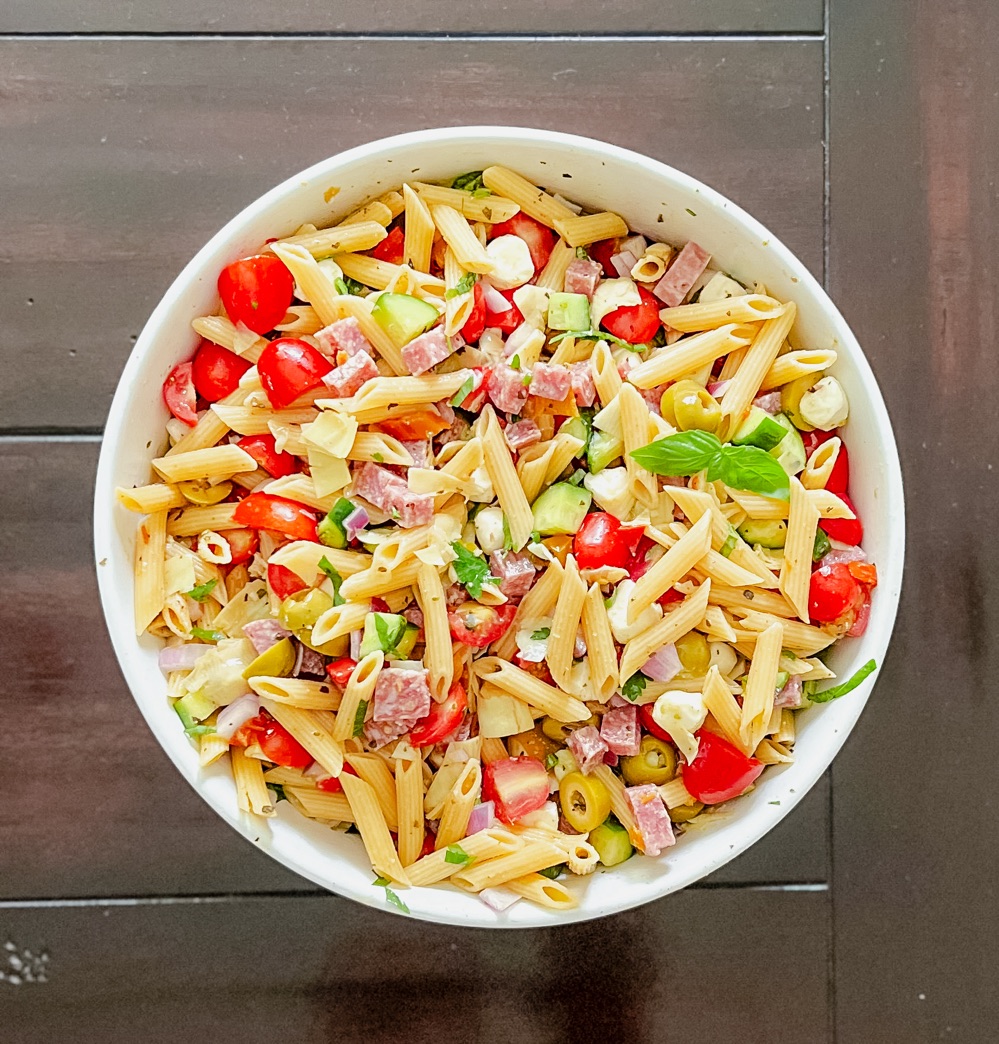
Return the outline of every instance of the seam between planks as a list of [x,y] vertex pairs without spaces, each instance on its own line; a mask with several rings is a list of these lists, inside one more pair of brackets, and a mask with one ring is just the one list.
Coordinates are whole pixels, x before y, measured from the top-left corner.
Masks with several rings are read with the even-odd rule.
[[194,40],[231,40],[235,41],[300,40],[312,39],[351,42],[370,42],[386,40],[418,42],[609,42],[752,42],[766,41],[789,42],[822,41],[825,37],[825,30],[809,30],[796,32],[756,30],[725,32],[715,31],[604,33],[598,31],[574,33],[557,32],[545,33],[534,32],[458,33],[427,31],[344,32],[340,31],[250,32],[215,33],[206,31],[130,32],[0,32],[0,41],[159,40],[189,41]]

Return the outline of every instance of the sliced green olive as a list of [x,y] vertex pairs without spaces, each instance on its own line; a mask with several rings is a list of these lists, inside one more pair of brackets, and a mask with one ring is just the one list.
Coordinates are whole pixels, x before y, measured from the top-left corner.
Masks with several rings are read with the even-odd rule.
[[705,389],[698,387],[696,391],[687,391],[673,397],[673,408],[676,419],[676,427],[683,431],[696,430],[715,432],[719,427],[722,417],[722,406]]
[[207,506],[217,504],[225,500],[232,490],[232,483],[227,481],[212,485],[202,481],[188,480],[176,484],[184,496],[190,503],[203,506]]
[[689,395],[695,395],[699,392],[705,390],[703,386],[692,380],[686,379],[677,382],[666,389],[661,399],[660,408],[662,416],[673,426],[677,426],[677,418],[675,407],[677,399]]
[[647,735],[642,738],[639,754],[622,758],[620,764],[622,775],[628,784],[634,786],[652,783],[657,786],[670,782],[675,776],[677,764],[676,754],[671,745],[655,736]]
[[677,823],[684,823],[689,821],[698,815],[705,808],[702,802],[694,801],[689,804],[668,809],[668,813],[672,822]]
[[295,632],[311,629],[322,615],[335,604],[331,596],[318,589],[313,589],[291,595],[282,602],[279,612],[280,619],[287,628]]
[[691,677],[699,677],[707,673],[710,665],[711,657],[709,645],[706,638],[698,632],[691,631],[676,640],[675,645],[677,653],[685,673]]
[[585,833],[595,828],[605,821],[610,813],[610,793],[601,781],[577,771],[565,775],[559,785],[560,804],[566,821],[577,831]]
[[286,638],[277,642],[264,652],[258,655],[247,667],[242,674],[245,679],[259,676],[274,677],[284,677],[290,675],[294,667],[296,659],[296,651],[291,639]]

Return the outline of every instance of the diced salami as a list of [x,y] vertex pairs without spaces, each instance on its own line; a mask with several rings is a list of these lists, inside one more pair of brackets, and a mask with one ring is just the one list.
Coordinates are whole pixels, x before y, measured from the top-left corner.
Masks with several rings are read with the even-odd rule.
[[413,461],[413,466],[424,468],[429,468],[432,462],[431,443],[427,440],[410,441],[408,440],[399,440],[409,454]]
[[585,407],[592,406],[596,398],[596,391],[592,368],[589,360],[569,364],[571,384],[577,405]]
[[353,480],[353,493],[391,515],[404,529],[427,524],[433,520],[434,506],[434,496],[427,494],[417,494],[410,491],[406,480],[382,467],[369,462],[355,474]]
[[784,686],[776,696],[774,702],[775,707],[799,708],[802,703],[803,688],[801,675],[791,675]]
[[527,554],[515,552],[495,551],[490,554],[490,571],[501,580],[500,591],[510,599],[524,596],[532,585],[535,574],[535,568]]
[[654,295],[669,307],[679,306],[691,288],[707,266],[711,255],[693,241],[689,241],[683,248],[653,290]]
[[648,406],[651,412],[661,416],[661,402],[665,389],[661,387],[648,389],[639,389],[640,395]]
[[292,674],[296,678],[301,676],[320,678],[326,678],[324,658],[321,654],[299,642],[296,661]]
[[596,767],[604,763],[604,756],[608,751],[608,747],[595,726],[588,726],[571,732],[565,743],[574,756],[582,773],[587,774]]
[[602,266],[599,262],[583,259],[574,259],[569,265],[566,271],[564,281],[564,292],[583,294],[591,299],[601,277],[602,271]]
[[526,403],[528,391],[524,383],[524,374],[504,363],[499,363],[489,372],[486,385],[488,397],[499,410],[509,414],[519,414]]
[[455,416],[450,428],[439,436],[440,445],[445,445],[451,442],[467,441],[471,430],[471,426],[467,420],[459,414]]
[[637,707],[629,706],[611,709],[604,714],[601,720],[600,735],[611,752],[620,756],[632,756],[639,753],[640,737]]
[[405,610],[402,614],[407,621],[418,628],[422,629],[424,625],[424,616],[422,610],[415,606],[411,606]]
[[504,436],[511,450],[517,451],[541,441],[542,437],[541,431],[535,422],[530,419],[524,419],[509,425],[504,430]]
[[652,784],[646,784],[626,788],[626,797],[635,815],[645,854],[651,856],[657,856],[662,850],[675,844],[675,838],[668,812],[656,786]]
[[383,747],[406,734],[412,726],[405,723],[368,721],[364,724],[363,731],[365,739],[371,748],[376,749]]
[[448,609],[452,609],[468,601],[468,595],[464,587],[459,584],[452,584],[445,590],[445,598]]
[[323,377],[323,382],[329,386],[338,397],[350,397],[368,380],[380,375],[373,358],[364,351],[350,357],[341,365],[336,367]]
[[[446,423],[451,424],[455,419],[456,415],[454,410],[450,404],[449,400],[446,399],[437,401],[434,405],[437,411]],[[473,379],[475,375],[475,371],[473,369]]]
[[379,672],[373,696],[372,721],[381,722],[405,723],[408,730],[430,712],[431,698],[427,671],[385,667]]
[[338,350],[350,357],[362,352],[374,357],[374,348],[363,333],[356,318],[349,317],[337,321],[319,331],[314,335],[321,349],[328,355],[335,355]]
[[448,357],[451,353],[442,325],[437,327],[417,337],[404,346],[401,351],[404,362],[413,375],[421,375]]
[[292,632],[283,627],[276,621],[268,619],[253,620],[243,625],[243,635],[249,639],[258,655],[264,653],[279,641],[290,636]]
[[571,378],[569,370],[564,365],[538,362],[534,365],[529,390],[530,395],[561,401],[565,399],[569,392],[571,384]]

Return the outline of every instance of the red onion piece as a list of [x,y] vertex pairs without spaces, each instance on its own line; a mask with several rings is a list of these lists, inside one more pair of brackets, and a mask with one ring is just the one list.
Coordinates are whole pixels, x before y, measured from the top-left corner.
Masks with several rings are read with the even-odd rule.
[[236,731],[247,722],[260,713],[260,704],[257,696],[250,693],[241,697],[219,712],[216,724],[216,733],[225,740],[231,740]]
[[798,675],[791,675],[785,685],[776,696],[774,702],[775,707],[797,708],[801,706],[803,689],[802,684],[802,677]]
[[626,238],[619,245],[618,249],[619,253],[630,253],[638,259],[646,252],[648,243],[643,235],[634,235]]
[[858,546],[841,549],[835,549],[830,551],[819,560],[818,568],[835,565],[840,563],[863,562],[867,562],[867,554]]
[[455,413],[448,400],[440,400],[434,404],[437,411],[441,416],[444,421],[451,425],[455,419]]
[[303,776],[317,782],[329,778],[331,773],[317,762],[314,762],[303,771]]
[[675,645],[671,643],[662,647],[648,659],[641,669],[642,673],[652,680],[659,682],[670,682],[682,669],[682,664],[679,658]]
[[362,631],[358,630],[350,633],[350,657],[356,661],[360,659],[360,649],[363,635]]
[[487,801],[474,806],[469,817],[466,836],[474,834],[482,830],[492,827],[495,823],[494,801]]
[[611,256],[610,262],[621,278],[630,278],[632,269],[638,263],[638,258],[630,250],[623,250]]
[[488,310],[494,313],[503,313],[511,309],[511,303],[496,289],[482,280],[485,304]]
[[193,669],[200,657],[212,647],[204,644],[186,644],[188,645],[168,646],[163,648],[159,653],[158,664],[161,671],[168,673],[172,671],[189,670]]
[[344,519],[342,523],[348,540],[352,540],[362,530],[369,524],[370,520],[368,513],[363,507],[358,506],[348,515]]
[[521,899],[516,893],[501,887],[482,889],[478,894],[478,898],[491,909],[497,912],[503,912]]
[[714,382],[707,385],[706,389],[710,395],[717,397],[724,394],[731,382],[730,380],[724,380],[722,381]]
[[781,411],[781,393],[777,391],[768,393],[759,396],[753,401],[753,405],[759,407],[771,415],[775,415]]
[[858,611],[854,624],[847,633],[847,637],[860,637],[864,635],[870,620],[871,608],[871,603],[867,600]]

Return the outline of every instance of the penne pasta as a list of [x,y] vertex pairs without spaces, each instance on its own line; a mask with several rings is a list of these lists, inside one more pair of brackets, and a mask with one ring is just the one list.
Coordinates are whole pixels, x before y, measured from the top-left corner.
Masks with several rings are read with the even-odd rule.
[[647,360],[628,372],[628,381],[640,389],[650,389],[681,378],[702,366],[712,364],[719,358],[737,349],[749,345],[755,333],[755,328],[741,324],[730,323],[680,340],[675,345],[660,349]]
[[712,329],[729,324],[751,323],[775,318],[783,312],[784,306],[778,300],[759,294],[748,294],[743,296],[720,299],[704,303],[688,304],[660,309],[660,319],[672,329],[687,333]]
[[568,207],[518,174],[502,166],[489,166],[482,173],[483,183],[495,194],[513,201],[528,215],[551,228],[555,228],[557,220],[575,217],[575,213]]
[[587,245],[599,241],[628,235],[628,226],[619,215],[607,211],[596,214],[555,219],[555,227],[561,237],[573,248]]

